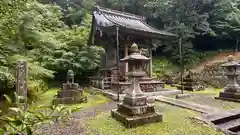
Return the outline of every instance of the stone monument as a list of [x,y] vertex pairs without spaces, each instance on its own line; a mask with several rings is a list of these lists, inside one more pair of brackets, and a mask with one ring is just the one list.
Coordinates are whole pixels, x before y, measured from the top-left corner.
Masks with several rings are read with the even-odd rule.
[[150,59],[140,54],[138,50],[138,46],[134,43],[131,47],[132,53],[121,60],[121,61],[126,62],[128,62],[129,66],[133,66],[133,70],[127,73],[128,77],[132,82],[131,86],[125,92],[126,94],[123,100],[123,103],[119,103],[118,105],[118,109],[112,110],[111,113],[112,117],[121,122],[128,128],[136,127],[136,126],[145,124],[150,123],[162,121],[162,115],[155,112],[155,109],[153,104],[149,104],[148,105],[147,98],[141,90],[140,88],[139,79],[140,81],[142,77],[144,77],[146,73],[142,70],[141,66],[143,62],[145,62],[149,60]]
[[19,61],[17,62],[16,71],[16,104],[19,106],[24,108],[24,111],[27,107],[27,63],[24,61]]
[[66,79],[66,83],[63,83],[60,91],[58,91],[57,96],[58,97],[53,100],[54,104],[73,104],[78,103],[87,102],[87,97],[83,96],[82,89],[80,89],[78,83],[75,83],[74,80],[74,72],[72,70],[68,70]]
[[240,74],[239,69],[240,65],[238,61],[237,63],[232,55],[231,55],[229,56],[228,57],[228,62],[222,65],[225,69],[225,76],[227,76],[227,85],[225,87],[223,92],[220,92],[219,97],[216,97],[216,99],[219,99],[233,101],[240,102],[240,87],[237,81],[237,78]]
[[199,84],[193,77],[194,75],[192,71],[188,71],[187,75],[183,78],[183,83],[181,87],[181,84],[176,87],[179,89],[181,89],[182,86],[184,90],[193,91],[200,90],[204,90],[204,87]]

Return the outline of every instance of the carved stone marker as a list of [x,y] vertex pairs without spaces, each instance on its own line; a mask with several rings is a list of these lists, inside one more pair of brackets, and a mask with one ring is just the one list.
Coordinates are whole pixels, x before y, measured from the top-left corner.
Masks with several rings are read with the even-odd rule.
[[16,98],[16,104],[25,108],[24,109],[28,108],[27,107],[27,63],[24,61],[19,61],[17,62],[16,71],[16,95],[17,93]]
[[60,91],[58,91],[57,96],[58,97],[53,100],[54,105],[55,104],[73,104],[78,103],[87,102],[87,97],[83,96],[82,89],[80,89],[78,83],[74,83],[74,72],[72,70],[68,70],[66,78],[66,83],[63,83]]
[[150,59],[140,54],[138,50],[138,46],[135,44],[131,45],[132,54],[128,56],[121,60],[121,61],[128,62],[129,65],[133,67],[132,71],[128,72],[128,76],[132,83],[130,87],[130,88],[125,91],[126,95],[124,98],[123,103],[118,104],[118,109],[112,110],[111,113],[112,117],[113,117],[124,124],[127,128],[136,127],[136,126],[145,124],[150,123],[162,121],[162,115],[155,112],[155,109],[153,104],[148,104],[148,102],[147,98],[143,93],[141,90],[139,80],[143,77],[144,77],[146,73],[142,70],[141,66],[142,62],[147,61]]
[[240,64],[234,60],[234,57],[230,55],[229,57],[228,55],[228,62],[222,65],[225,69],[225,75],[226,75],[228,79],[227,81],[227,85],[225,87],[223,92],[220,92],[219,97],[216,97],[216,99],[220,99],[224,100],[235,101],[240,102],[240,87],[237,81],[237,78],[240,74],[239,70]]

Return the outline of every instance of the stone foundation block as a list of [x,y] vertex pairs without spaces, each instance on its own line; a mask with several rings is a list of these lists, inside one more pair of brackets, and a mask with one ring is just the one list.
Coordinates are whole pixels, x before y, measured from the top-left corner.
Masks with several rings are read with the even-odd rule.
[[163,116],[162,114],[154,113],[150,113],[143,115],[135,117],[133,115],[133,117],[125,115],[120,113],[116,110],[111,110],[111,116],[114,118],[118,121],[122,123],[123,123],[123,125],[127,128],[133,128],[141,125],[153,123],[157,122],[161,122],[163,120]]
[[236,102],[240,102],[240,93],[236,93],[224,92],[220,92],[219,95],[219,97],[214,97],[217,99],[231,101]]
[[149,113],[154,113],[155,111],[155,109],[153,105],[136,106],[131,106],[124,104],[118,104],[118,112],[122,112],[120,113],[130,116],[139,115],[143,115]]

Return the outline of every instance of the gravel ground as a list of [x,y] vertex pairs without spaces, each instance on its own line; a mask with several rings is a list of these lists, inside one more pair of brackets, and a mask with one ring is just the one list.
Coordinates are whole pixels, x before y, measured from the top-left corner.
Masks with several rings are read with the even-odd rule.
[[[85,124],[85,121],[94,117],[98,114],[105,111],[108,111],[117,107],[115,102],[111,101],[107,102],[109,103],[102,104],[82,110],[78,112],[73,113],[73,114],[69,121],[66,125],[62,125],[58,123],[54,123],[53,125],[46,125],[40,128],[40,132],[45,135],[87,135],[87,134],[84,129],[87,128]],[[95,131],[96,133],[93,134],[97,135],[99,134]]]

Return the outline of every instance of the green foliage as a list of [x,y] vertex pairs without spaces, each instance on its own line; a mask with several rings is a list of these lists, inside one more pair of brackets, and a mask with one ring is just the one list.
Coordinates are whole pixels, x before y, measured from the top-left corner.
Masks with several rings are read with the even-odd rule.
[[155,58],[157,59],[153,59],[153,75],[159,79],[167,75],[169,75],[178,70],[177,66],[172,64],[172,63],[165,59],[161,59]]
[[214,16],[215,17],[211,19],[213,23],[212,22],[212,26],[215,30],[219,36],[232,39],[236,41],[236,45],[235,47],[236,51],[238,50],[238,46],[240,38],[240,5],[238,0],[237,1],[227,0],[219,0],[219,3],[215,5],[213,12]]
[[[6,133],[17,134],[22,134],[31,135],[35,133],[37,131],[38,127],[44,124],[50,124],[57,121],[62,122],[68,120],[70,114],[80,109],[79,107],[75,108],[69,108],[65,106],[61,105],[55,106],[57,105],[51,105],[49,106],[45,105],[41,105],[37,106],[33,103],[32,103],[27,110],[23,110],[22,107],[12,107],[8,109],[14,114],[10,116],[4,116],[0,118],[0,121],[6,123],[3,130],[2,128],[1,131],[5,131]],[[9,103],[12,104],[12,100],[7,96],[5,96],[8,100]]]
[[82,26],[73,26],[70,28],[62,21],[63,15],[60,7],[55,4],[43,4],[33,0],[11,0],[7,1],[5,0],[0,2],[1,18],[0,27],[1,28],[0,35],[0,89],[1,89],[0,93],[6,93],[8,89],[13,90],[14,88],[15,65],[18,60],[23,60],[27,61],[28,67],[29,91],[29,92],[42,90],[41,82],[37,88],[36,84],[30,84],[32,83],[54,78],[54,75],[60,73],[65,72],[69,69],[72,69],[79,74],[96,68],[99,64],[99,55],[102,49],[95,46],[88,46],[87,42],[89,34],[91,21],[91,16],[87,13],[82,16]]
[[[87,45],[91,23],[91,13],[92,4],[96,3],[103,6],[136,14],[146,16],[149,24],[161,29],[172,32],[179,35],[182,39],[184,63],[193,65],[196,61],[200,61],[205,57],[205,53],[196,52],[193,41],[200,36],[212,37],[217,39],[222,37],[236,41],[236,51],[239,43],[240,7],[239,0],[183,0],[179,1],[169,0],[112,0],[71,0],[67,1],[63,0],[2,0],[0,3],[0,60],[0,93],[4,93],[11,92],[14,88],[15,65],[18,60],[23,60],[27,61],[29,68],[28,76],[29,82],[49,80],[53,78],[62,80],[68,69],[72,69],[78,76],[83,75],[87,72],[96,69],[99,65],[99,57],[103,49],[99,47]],[[163,55],[170,58],[172,62],[179,63],[179,47],[177,41],[168,42],[164,41],[154,41],[154,45],[162,48]],[[30,91],[39,91],[36,84],[28,84],[31,86]],[[39,86],[42,90],[40,82]]]

